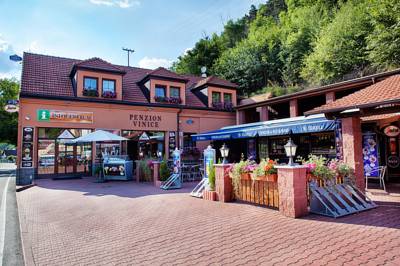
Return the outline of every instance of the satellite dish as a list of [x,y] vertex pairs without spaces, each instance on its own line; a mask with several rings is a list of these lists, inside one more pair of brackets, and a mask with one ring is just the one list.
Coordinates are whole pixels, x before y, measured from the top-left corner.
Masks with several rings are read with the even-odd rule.
[[18,62],[22,61],[22,57],[21,57],[16,54],[9,56],[9,58],[11,61]]
[[207,69],[204,65],[202,68],[201,66],[201,73],[204,74],[206,73]]

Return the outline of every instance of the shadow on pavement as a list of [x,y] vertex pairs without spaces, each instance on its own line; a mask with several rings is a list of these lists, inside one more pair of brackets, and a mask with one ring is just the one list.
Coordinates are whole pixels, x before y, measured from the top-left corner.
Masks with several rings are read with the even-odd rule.
[[157,187],[153,186],[153,183],[137,183],[133,181],[110,181],[103,183],[95,183],[95,178],[91,177],[87,177],[89,178],[63,180],[41,179],[36,180],[36,186],[47,189],[56,190],[61,190],[80,191],[86,196],[97,196],[99,197],[107,195],[112,195],[122,197],[134,198],[152,195],[165,194],[188,193],[198,184],[194,182],[187,183],[183,183],[183,187],[181,189],[167,190],[163,190]]

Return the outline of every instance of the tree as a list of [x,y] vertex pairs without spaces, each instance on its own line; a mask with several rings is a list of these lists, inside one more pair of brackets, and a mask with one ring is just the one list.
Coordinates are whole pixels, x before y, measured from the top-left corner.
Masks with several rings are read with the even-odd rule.
[[17,99],[19,91],[19,84],[17,80],[13,79],[0,79],[0,122],[1,120],[0,127],[0,142],[10,143],[16,145],[17,143],[18,121],[18,113],[9,113],[4,110],[7,100]]
[[367,38],[369,54],[369,58],[372,64],[379,69],[386,70],[391,68],[400,67],[400,4],[398,0],[370,0],[369,8],[369,12],[371,15],[371,22],[373,26],[373,31]]
[[367,54],[367,37],[371,28],[370,17],[367,12],[367,6],[365,1],[349,1],[341,6],[331,23],[327,24],[320,32],[318,37],[314,44],[313,52],[305,59],[305,65],[302,71],[302,77],[313,84],[323,84],[340,80],[344,78],[346,74],[353,73],[356,75],[369,65]]

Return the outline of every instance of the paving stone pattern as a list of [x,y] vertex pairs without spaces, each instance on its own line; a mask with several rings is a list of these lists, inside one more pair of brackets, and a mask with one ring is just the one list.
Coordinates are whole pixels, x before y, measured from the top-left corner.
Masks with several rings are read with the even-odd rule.
[[338,219],[311,215],[301,219],[292,219],[281,216],[277,211],[245,204],[212,202],[190,197],[188,193],[194,184],[187,184],[185,189],[165,192],[146,184],[115,182],[101,184],[93,183],[91,179],[61,181],[38,180],[38,186],[17,193],[25,251],[30,265],[221,265],[400,265],[400,204],[387,205],[365,212]]

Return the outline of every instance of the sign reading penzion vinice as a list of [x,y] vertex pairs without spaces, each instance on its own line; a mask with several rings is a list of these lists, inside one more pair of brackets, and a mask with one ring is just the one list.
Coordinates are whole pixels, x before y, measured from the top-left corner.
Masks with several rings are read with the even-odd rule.
[[160,125],[158,124],[162,121],[162,117],[161,115],[143,114],[130,114],[129,118],[132,123],[134,127],[141,128],[159,128]]
[[66,111],[49,110],[45,109],[38,109],[37,112],[37,120],[41,122],[57,122],[78,123],[93,123],[93,112]]

